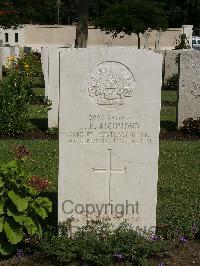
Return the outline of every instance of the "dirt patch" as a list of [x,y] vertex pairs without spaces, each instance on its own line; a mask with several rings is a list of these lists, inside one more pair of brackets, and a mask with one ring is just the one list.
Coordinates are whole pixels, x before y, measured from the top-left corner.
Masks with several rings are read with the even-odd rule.
[[187,266],[194,265],[199,266],[200,264],[200,241],[188,241],[188,242],[183,244],[183,245],[178,247],[178,248],[173,250],[170,255],[170,261],[167,261],[165,265],[175,266]]
[[42,254],[38,252],[37,252],[30,256],[25,256],[21,258],[17,258],[16,256],[6,261],[4,261],[0,262],[0,266],[16,266],[14,265],[23,266],[52,266],[51,262],[49,261],[47,257],[46,257]]

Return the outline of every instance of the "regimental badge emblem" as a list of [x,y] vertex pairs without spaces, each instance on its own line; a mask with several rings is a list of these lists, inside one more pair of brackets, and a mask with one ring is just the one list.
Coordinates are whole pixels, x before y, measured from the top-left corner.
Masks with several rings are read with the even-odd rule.
[[135,84],[135,79],[133,74],[128,67],[121,63],[113,61],[108,61],[103,63],[99,64],[92,74],[89,81],[89,85],[88,92],[90,97],[100,106],[108,108],[111,108],[124,105],[127,99],[133,96],[135,91],[134,92]]

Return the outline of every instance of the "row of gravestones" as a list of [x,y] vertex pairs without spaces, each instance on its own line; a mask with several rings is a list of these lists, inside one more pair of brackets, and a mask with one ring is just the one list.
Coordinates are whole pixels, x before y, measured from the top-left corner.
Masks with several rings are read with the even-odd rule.
[[[118,226],[125,219],[135,227],[154,231],[156,224],[157,186],[158,174],[159,138],[161,98],[162,70],[163,57],[159,54],[149,51],[118,47],[110,47],[102,48],[75,49],[60,48],[56,49],[42,48],[42,55],[43,68],[46,87],[46,95],[53,101],[52,109],[49,113],[49,127],[59,125],[59,211],[59,222],[73,217],[72,227],[76,228],[85,224],[87,220],[110,218],[114,226]],[[191,51],[180,55],[179,108],[179,121],[186,117],[199,116],[199,86],[200,82],[199,67],[199,53]]]
[[[160,52],[163,56],[163,63],[165,67],[164,76],[162,72],[162,78],[164,78],[164,83],[170,77],[175,74],[177,74],[179,78],[178,96],[177,115],[177,127],[179,128],[183,125],[183,121],[188,118],[197,119],[200,115],[200,110],[199,106],[200,102],[200,65],[199,61],[200,57],[200,52],[193,50],[181,51],[166,51]],[[48,124],[49,128],[57,127],[58,125],[59,94],[59,79],[60,55],[66,51],[72,51],[68,48],[43,48],[42,51],[43,70],[45,82],[45,94],[52,102],[52,108],[48,115]]]

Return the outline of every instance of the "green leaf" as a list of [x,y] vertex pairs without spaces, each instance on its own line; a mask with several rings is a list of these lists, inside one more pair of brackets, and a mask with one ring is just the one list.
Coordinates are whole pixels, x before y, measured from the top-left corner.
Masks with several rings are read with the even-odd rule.
[[4,224],[4,217],[0,217],[0,233],[2,233]]
[[16,222],[20,224],[22,227],[24,220],[25,216],[24,215],[20,215],[13,212],[15,211],[11,211],[10,209],[8,209],[7,214],[9,217],[13,217],[13,218],[15,221]]
[[9,191],[11,192],[8,192],[8,195],[9,197],[17,208],[19,212],[21,212],[25,211],[28,207],[28,206],[30,199],[29,197],[22,197],[17,194],[13,191]]
[[0,177],[0,188],[2,188],[4,186],[5,182],[3,181],[3,177]]
[[4,226],[4,232],[5,232],[9,242],[14,245],[22,241],[23,237],[23,232],[21,226],[12,221],[5,221]]
[[35,223],[37,227],[37,232],[36,233],[40,240],[42,237],[42,228],[39,222],[35,221],[37,222]]
[[4,199],[0,199],[0,215],[4,214],[4,207],[6,200],[6,198],[2,198]]
[[32,207],[35,212],[43,219],[46,219],[48,217],[48,213],[52,211],[52,203],[48,198],[44,197],[39,197],[35,200],[36,201],[32,203]]
[[37,227],[34,222],[32,218],[30,217],[25,217],[24,220],[24,225],[26,228],[29,235],[34,235],[37,231]]
[[0,189],[0,196],[4,196],[2,195],[4,194],[6,190],[5,191],[5,187],[4,187]]
[[43,219],[45,219],[49,216],[48,215],[45,209],[38,206],[34,205],[34,209],[37,214]]
[[46,197],[38,197],[36,200],[36,201],[38,204],[40,206],[46,210],[48,212],[52,212],[52,202]]

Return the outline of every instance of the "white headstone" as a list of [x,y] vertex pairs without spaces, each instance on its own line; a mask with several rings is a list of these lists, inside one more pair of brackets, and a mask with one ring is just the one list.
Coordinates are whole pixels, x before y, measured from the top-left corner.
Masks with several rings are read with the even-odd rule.
[[198,51],[193,50],[180,54],[180,72],[179,81],[178,104],[178,115],[177,119],[178,123],[178,128],[182,127],[183,125],[183,121],[189,118],[191,118],[196,119],[200,117],[200,52]]
[[185,49],[178,50],[180,49],[176,50],[166,50],[164,64],[164,80],[165,84],[167,83],[168,79],[174,76],[176,74],[178,79],[179,65],[179,55],[183,53],[185,53],[191,50]]
[[2,75],[3,73],[2,74],[3,68],[2,70],[3,65],[2,58],[2,48],[0,48],[0,80],[2,80]]
[[97,219],[110,218],[115,227],[125,219],[130,222],[133,226],[150,229],[156,225],[157,184],[158,174],[159,139],[161,95],[162,56],[149,51],[121,47],[103,48],[71,49],[60,54],[60,113],[59,132],[59,222],[72,217],[75,219],[72,226],[78,227],[84,225],[88,219]]
[[41,54],[42,70],[44,75],[45,87],[45,96],[48,97],[49,91],[48,92],[49,80],[49,48],[47,47],[42,47]]
[[9,47],[3,47],[2,50],[2,58],[3,64],[6,68],[6,65],[8,68],[9,64],[9,60],[11,56],[11,48]]
[[48,113],[48,126],[49,128],[58,127],[58,120],[59,100],[59,60],[60,56],[59,53],[66,50],[68,48],[49,48],[49,71],[48,90],[48,97],[52,104],[51,106],[51,110]]

